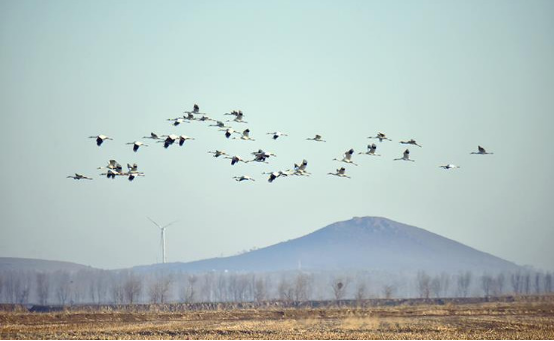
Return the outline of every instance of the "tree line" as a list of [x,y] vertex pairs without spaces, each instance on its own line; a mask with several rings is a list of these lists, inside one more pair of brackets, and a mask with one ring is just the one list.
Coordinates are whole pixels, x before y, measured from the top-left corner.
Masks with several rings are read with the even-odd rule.
[[185,303],[208,302],[260,302],[274,300],[289,302],[299,302],[313,300],[340,300],[349,299],[362,300],[370,298],[410,298],[489,297],[507,295],[536,295],[553,293],[552,273],[532,270],[521,270],[513,272],[483,273],[478,274],[468,271],[452,274],[444,272],[435,274],[419,271],[414,274],[394,274],[367,271],[321,272],[294,271],[270,273],[219,272],[194,273],[174,272],[145,273],[130,271],[115,271],[88,269],[73,272],[65,271],[49,272],[12,270],[0,271],[0,303],[54,305],[97,304],[125,304],[148,303],[159,304],[177,302]]

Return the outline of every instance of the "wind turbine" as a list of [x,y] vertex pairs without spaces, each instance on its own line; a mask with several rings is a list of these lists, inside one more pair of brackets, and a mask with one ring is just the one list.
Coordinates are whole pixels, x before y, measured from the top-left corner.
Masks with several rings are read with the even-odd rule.
[[162,263],[166,263],[165,244],[165,229],[176,222],[178,221],[174,221],[170,223],[163,226],[161,226],[153,220],[151,218],[147,217],[147,218],[161,230],[161,236],[162,256]]

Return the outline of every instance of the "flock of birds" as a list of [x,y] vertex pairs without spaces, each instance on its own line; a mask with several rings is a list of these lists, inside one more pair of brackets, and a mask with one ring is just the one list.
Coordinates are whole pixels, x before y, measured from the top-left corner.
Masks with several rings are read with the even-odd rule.
[[[250,135],[250,129],[246,128],[241,132],[235,130],[226,124],[231,122],[243,124],[248,123],[244,118],[243,112],[239,110],[234,110],[223,115],[234,116],[231,120],[223,121],[210,118],[206,113],[201,113],[198,105],[194,104],[192,111],[185,111],[183,116],[167,119],[173,126],[177,126],[194,121],[210,122],[209,126],[216,128],[224,133],[225,138],[249,141],[256,141]],[[99,174],[113,180],[118,177],[125,177],[132,182],[135,178],[145,176],[143,172],[139,171],[136,163],[127,165],[127,171],[115,160],[109,160],[107,166],[97,168],[106,171]],[[230,164],[257,162],[266,163],[272,157],[277,156],[273,153],[259,149],[251,153],[252,159],[246,160],[237,155],[229,155],[224,150],[207,151],[215,157],[220,157],[231,160]],[[281,177],[294,176],[308,176],[312,173],[307,172],[308,161],[305,159],[291,169],[261,173],[268,176],[268,182],[272,182]],[[175,144],[182,146],[188,141],[195,139],[186,135],[159,135],[153,132],[148,136],[144,136],[143,139],[150,139],[158,143],[162,143],[166,149]],[[354,149],[348,149],[341,158],[336,158],[332,160],[357,166],[358,164],[353,161]],[[358,155],[382,156],[376,153],[378,146],[374,143],[370,143],[365,152],[359,152]],[[114,139],[101,134],[88,137],[96,140],[96,146],[101,147],[105,142]],[[139,140],[125,143],[131,145],[133,152],[138,152],[140,148],[150,146]],[[328,172],[329,175],[345,178],[351,178],[346,173],[346,168],[342,167],[333,172]],[[416,162],[410,156],[410,152],[408,148],[403,153],[403,157],[392,159],[396,161]],[[384,133],[378,132],[376,136],[369,136],[368,139],[375,139],[380,142],[391,141]],[[78,180],[91,180],[94,178],[78,173],[66,177]],[[284,133],[277,131],[267,133],[274,140],[288,136]],[[256,181],[253,177],[246,175],[232,177],[237,181]],[[479,145],[478,150],[469,154],[485,155],[492,154]],[[405,141],[400,141],[399,144],[411,145],[423,148],[413,139]],[[321,135],[317,134],[313,137],[305,139],[317,142],[326,142]],[[452,164],[438,166],[447,170],[459,168],[459,166]]]

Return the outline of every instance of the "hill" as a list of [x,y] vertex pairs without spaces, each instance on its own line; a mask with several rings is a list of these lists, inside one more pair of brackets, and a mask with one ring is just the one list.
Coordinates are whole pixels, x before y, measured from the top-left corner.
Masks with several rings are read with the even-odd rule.
[[374,271],[401,272],[423,270],[431,272],[457,272],[465,270],[476,271],[510,271],[519,268],[516,264],[477,250],[450,239],[443,237],[420,228],[400,223],[382,217],[357,217],[350,220],[335,223],[302,237],[235,256],[209,259],[186,263],[174,263],[135,267],[134,270],[145,271],[164,269],[168,270],[202,272],[207,271],[243,271],[264,272],[292,270],[297,269],[331,271],[337,270],[358,269]]
[[75,263],[60,261],[56,261],[36,259],[5,257],[0,257],[0,271],[8,271],[12,270],[25,271],[39,271],[46,272],[65,271],[72,272],[84,269],[92,269],[91,267]]

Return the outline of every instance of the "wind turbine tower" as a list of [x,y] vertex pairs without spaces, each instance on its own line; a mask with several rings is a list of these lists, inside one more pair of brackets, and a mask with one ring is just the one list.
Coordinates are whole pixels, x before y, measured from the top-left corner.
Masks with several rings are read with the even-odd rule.
[[162,263],[166,263],[165,243],[165,229],[176,222],[178,221],[174,221],[170,223],[163,226],[160,225],[153,220],[151,218],[147,217],[150,221],[160,229],[161,233],[161,237],[162,257]]

